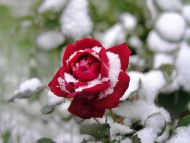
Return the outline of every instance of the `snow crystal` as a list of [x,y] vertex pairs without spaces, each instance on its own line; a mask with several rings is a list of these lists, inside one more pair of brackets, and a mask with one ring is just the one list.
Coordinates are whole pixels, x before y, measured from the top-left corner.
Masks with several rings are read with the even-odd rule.
[[181,0],[155,0],[156,4],[163,10],[168,11],[176,11],[181,9],[182,5]]
[[27,80],[20,84],[19,89],[15,91],[15,94],[19,93],[32,92],[36,92],[40,90],[44,87],[40,80],[37,78],[33,78],[28,80]]
[[109,76],[108,74],[109,78],[108,79],[110,80],[110,84],[108,88],[99,95],[100,98],[106,97],[108,95],[113,93],[114,89],[114,88],[116,85],[117,84],[119,75],[121,71],[121,64],[120,60],[119,55],[115,54],[111,52],[106,52],[107,55],[109,60],[109,74],[108,72]]
[[76,40],[80,39],[90,34],[92,30],[93,26],[93,24],[89,16],[88,11],[88,1],[86,0],[70,0],[68,4],[63,12],[63,13],[60,20],[62,33],[66,36],[74,38]]
[[183,17],[184,17],[186,21],[190,24],[190,5],[185,5],[182,10]]
[[40,7],[38,9],[39,14],[40,13],[44,13],[48,11],[58,12],[63,9],[63,7],[66,2],[66,0],[44,0]]
[[123,101],[125,101],[129,96],[140,88],[139,86],[140,86],[141,79],[143,75],[142,73],[134,71],[130,71],[132,72],[128,72],[128,74],[130,78],[129,86],[125,93],[120,100]]
[[157,52],[169,53],[175,51],[178,47],[179,46],[178,43],[170,42],[163,39],[156,33],[158,32],[152,31],[151,31],[148,36],[147,43],[149,48],[154,51]]
[[153,67],[156,69],[160,67],[161,65],[166,64],[173,64],[174,62],[174,57],[171,55],[165,54],[161,54],[159,53],[155,55],[154,60]]
[[118,23],[114,25],[109,29],[102,34],[101,43],[105,46],[103,47],[107,47],[107,48],[112,46],[116,44],[121,44],[119,43],[125,42],[126,33],[125,33],[123,28],[121,24]]
[[70,92],[66,89],[65,84],[64,78],[63,80],[60,76],[57,80],[59,84],[59,86],[58,86],[61,90],[65,92],[70,93]]
[[156,23],[156,29],[159,34],[165,39],[171,41],[179,41],[183,38],[185,30],[185,26],[186,26],[184,18],[179,14],[174,12],[166,12],[168,13],[163,13],[159,18]]
[[189,143],[190,139],[190,125],[186,127],[178,127],[176,131],[176,134],[168,141],[165,143]]
[[65,39],[61,33],[56,31],[48,31],[40,35],[37,39],[37,43],[38,47],[39,47],[46,50],[50,50],[54,48],[56,48],[63,43]]
[[176,68],[179,79],[180,84],[182,85],[184,89],[190,92],[190,86],[189,88],[190,82],[190,64],[189,60],[190,54],[190,48],[186,43],[182,43],[181,46],[180,50],[178,54],[178,56],[176,62]]
[[156,105],[152,103],[147,103],[146,101],[140,100],[136,100],[138,101],[125,101],[124,103],[120,103],[119,107],[114,108],[113,110],[117,115],[125,117],[132,121],[140,121],[143,126],[145,123],[147,118],[152,114],[160,112],[163,116],[164,117],[166,122],[169,122],[170,120],[170,116],[168,112],[163,108],[160,108],[156,106]]
[[75,83],[79,81],[71,75],[67,73],[64,73],[65,81],[69,83],[70,82],[72,82]]
[[120,17],[122,23],[124,28],[125,28],[126,32],[131,32],[135,30],[137,23],[136,17],[133,15],[129,13],[123,13]]

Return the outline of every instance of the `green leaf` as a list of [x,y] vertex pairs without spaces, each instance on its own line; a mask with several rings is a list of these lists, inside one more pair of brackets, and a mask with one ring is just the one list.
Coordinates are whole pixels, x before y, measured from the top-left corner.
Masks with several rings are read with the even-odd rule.
[[54,111],[55,107],[54,105],[48,105],[44,106],[41,110],[41,113],[44,114],[50,114]]
[[94,124],[88,125],[82,125],[80,129],[80,132],[83,134],[87,134],[92,136],[97,140],[104,140],[109,138],[110,132],[110,128],[109,124],[105,123],[107,124],[103,124],[95,123]]
[[190,125],[190,114],[189,114],[185,116],[180,119],[178,123],[178,126],[186,126]]
[[174,69],[174,65],[170,64],[165,64],[161,65],[160,69],[163,73],[164,77],[167,82],[170,82],[171,81],[170,78]]
[[38,140],[37,143],[55,143],[52,139],[48,138],[42,138]]

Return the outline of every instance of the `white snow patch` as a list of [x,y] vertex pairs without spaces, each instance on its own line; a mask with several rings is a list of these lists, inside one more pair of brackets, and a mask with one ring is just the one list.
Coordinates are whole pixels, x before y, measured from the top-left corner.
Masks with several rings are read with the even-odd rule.
[[38,89],[43,87],[43,85],[39,79],[37,78],[33,78],[28,80],[27,80],[20,84],[19,89],[15,92],[19,92],[23,93],[28,91],[32,92],[36,92]]
[[96,46],[92,48],[92,50],[98,53],[100,52],[101,48],[101,47]]
[[174,136],[169,139],[170,140],[165,143],[189,143],[190,139],[190,125],[186,127],[178,127],[176,131],[176,134]]
[[69,83],[69,82],[73,82],[74,83],[78,82],[78,80],[76,78],[71,75],[67,73],[64,73],[65,81]]
[[143,75],[142,73],[134,71],[130,71],[132,72],[128,72],[128,74],[130,78],[129,86],[125,93],[122,97],[123,98],[120,98],[121,101],[125,101],[131,94],[137,91],[140,87],[139,88],[141,80],[141,79]]
[[116,123],[111,123],[109,124],[110,126],[110,132],[111,140],[112,140],[116,139],[117,141],[117,139],[122,137],[122,135],[129,134],[133,132],[134,131],[127,126]]
[[140,37],[135,36],[131,36],[130,38],[129,36],[128,42],[130,45],[136,48],[141,48],[142,44],[142,41],[138,38]]
[[122,23],[124,28],[125,28],[126,32],[130,32],[134,31],[137,25],[137,20],[135,16],[129,13],[123,13],[120,17]]
[[185,30],[186,24],[184,19],[180,14],[173,12],[165,12],[167,13],[163,13],[158,19],[156,23],[156,29],[161,36],[167,40],[172,41],[179,41],[183,38]]
[[76,40],[80,39],[90,34],[92,30],[93,26],[93,24],[89,16],[88,11],[88,1],[86,0],[70,0],[68,4],[63,12],[60,20],[62,33],[66,36],[70,37]]
[[163,54],[159,53],[154,56],[154,61],[153,65],[154,69],[156,69],[160,67],[161,65],[168,64],[174,64],[174,57],[173,56],[168,54]]
[[190,92],[190,69],[189,71],[190,67],[190,61],[189,63],[190,54],[190,45],[189,47],[186,43],[182,43],[181,46],[180,50],[178,54],[178,56],[176,62],[176,68],[179,79],[179,81],[182,86],[185,90]]
[[66,2],[66,0],[44,0],[40,7],[38,9],[39,14],[40,13],[44,13],[48,11],[57,12],[61,11],[62,10],[64,5]]
[[48,98],[48,104],[51,105],[52,105],[59,102],[60,101],[61,101],[65,98],[57,96],[52,92],[50,90],[47,92]]
[[60,77],[57,79],[57,80],[59,84],[59,88],[63,91],[67,93],[71,93],[66,89],[65,84],[65,80]]
[[118,81],[119,75],[121,71],[121,62],[119,57],[120,56],[111,52],[106,52],[107,55],[109,60],[109,68],[108,79],[110,80],[110,84],[108,88],[104,91],[100,93],[99,98],[100,96],[100,99],[105,97],[110,94],[112,94],[116,85]]
[[158,32],[152,31],[151,31],[148,36],[147,43],[149,48],[155,52],[170,53],[176,50],[177,50],[177,49],[179,45],[178,43],[170,42],[163,39],[156,33]]
[[37,39],[37,43],[38,47],[39,47],[46,50],[50,50],[54,48],[56,48],[60,45],[65,41],[65,39],[61,33],[57,31],[48,31],[40,35]]
[[182,6],[181,0],[154,0],[156,3],[162,10],[167,11],[176,11],[181,10]]
[[104,46],[105,47],[109,48],[110,47],[116,45],[114,44],[119,44],[123,42],[125,42],[126,33],[125,32],[121,24],[119,23],[118,23],[114,25],[109,29],[103,33],[101,38],[101,42]]
[[143,59],[138,55],[131,55],[130,58],[129,62],[130,64],[131,65],[135,67],[143,68],[145,65],[146,64],[144,59]]
[[183,16],[188,23],[189,25],[190,23],[190,3],[189,5],[185,5],[182,9],[182,12]]
[[146,101],[140,100],[136,100],[138,101],[131,101],[133,102],[127,101],[124,102],[126,103],[120,103],[119,107],[113,108],[113,110],[116,114],[120,116],[125,117],[132,121],[140,121],[142,125],[144,125],[146,121],[147,118],[152,114],[160,112],[163,116],[164,117],[166,122],[170,122],[170,116],[168,112],[163,108],[161,108],[157,107],[154,103],[147,103]]

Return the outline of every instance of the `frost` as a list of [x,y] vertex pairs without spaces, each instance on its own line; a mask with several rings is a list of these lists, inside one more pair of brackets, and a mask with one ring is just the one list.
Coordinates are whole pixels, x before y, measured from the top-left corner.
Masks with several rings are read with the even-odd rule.
[[111,52],[106,52],[107,55],[109,60],[109,71],[108,76],[110,77],[108,77],[110,81],[110,84],[108,88],[104,91],[100,93],[100,98],[106,97],[108,95],[113,93],[114,89],[114,88],[116,85],[117,84],[119,75],[121,71],[121,64],[120,60],[119,55],[115,54]]
[[125,42],[125,38],[126,34],[121,24],[119,23],[118,23],[114,25],[109,29],[102,34],[102,36],[101,41],[105,48],[106,46],[107,48],[112,46],[116,44]]
[[130,37],[129,38],[128,43],[132,46],[136,48],[141,48],[142,44],[142,41],[136,36],[132,36]]
[[123,13],[120,17],[122,23],[124,28],[125,28],[126,32],[131,32],[135,30],[137,23],[136,17],[133,15],[129,13]]
[[161,54],[159,53],[155,55],[154,60],[153,67],[156,69],[160,67],[161,65],[166,64],[174,64],[174,57],[172,55],[166,54]]
[[52,105],[58,102],[63,100],[65,98],[57,96],[53,93],[50,91],[47,92],[48,100],[48,105]]
[[65,9],[63,12],[63,13],[60,20],[62,33],[66,36],[73,38],[76,40],[80,39],[90,34],[92,30],[93,26],[93,24],[89,16],[88,11],[88,1],[86,0],[70,0]]
[[190,64],[189,60],[190,54],[190,48],[186,43],[182,43],[181,46],[180,50],[178,54],[178,56],[176,62],[176,68],[178,75],[180,84],[182,85],[185,90],[190,92],[190,87],[189,89],[190,81],[190,70],[187,69],[190,69]]
[[181,9],[182,5],[181,0],[154,0],[159,7],[163,10],[168,11],[176,11]]
[[189,143],[190,139],[190,125],[186,127],[181,127],[177,128],[176,134],[168,141],[165,143]]
[[147,43],[149,48],[155,52],[170,53],[176,50],[177,50],[177,49],[179,45],[178,43],[170,42],[167,41],[161,38],[157,33],[158,32],[152,31],[151,31],[148,36]]
[[186,21],[190,24],[190,5],[185,5],[182,10],[183,17],[184,17]]
[[177,13],[173,12],[166,12],[168,13],[163,13],[159,18],[156,23],[156,29],[159,34],[165,39],[171,41],[179,41],[183,38],[185,30],[185,25],[186,27],[185,21],[181,15]]
[[37,43],[38,47],[39,47],[46,50],[50,50],[54,48],[56,48],[62,44],[65,40],[65,39],[61,33],[56,31],[48,31],[40,35],[37,39]]
[[57,12],[61,11],[62,10],[64,5],[66,2],[66,0],[44,0],[40,7],[38,9],[39,14],[40,13],[44,13],[48,11]]

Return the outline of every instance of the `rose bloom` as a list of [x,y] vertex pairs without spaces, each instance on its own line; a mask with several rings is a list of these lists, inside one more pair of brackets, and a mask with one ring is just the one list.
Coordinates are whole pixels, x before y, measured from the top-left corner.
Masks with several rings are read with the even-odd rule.
[[130,78],[125,72],[128,66],[130,51],[125,43],[123,44],[106,49],[97,41],[93,39],[89,38],[85,38],[67,46],[64,53],[62,62],[63,64],[62,66],[55,75],[52,80],[48,85],[52,92],[56,95],[62,97],[68,98],[72,98],[72,101],[68,110],[73,114],[82,118],[87,119],[93,117],[101,117],[105,114],[105,109],[110,109],[117,106],[119,102],[119,100],[123,95],[127,89],[129,84]]

